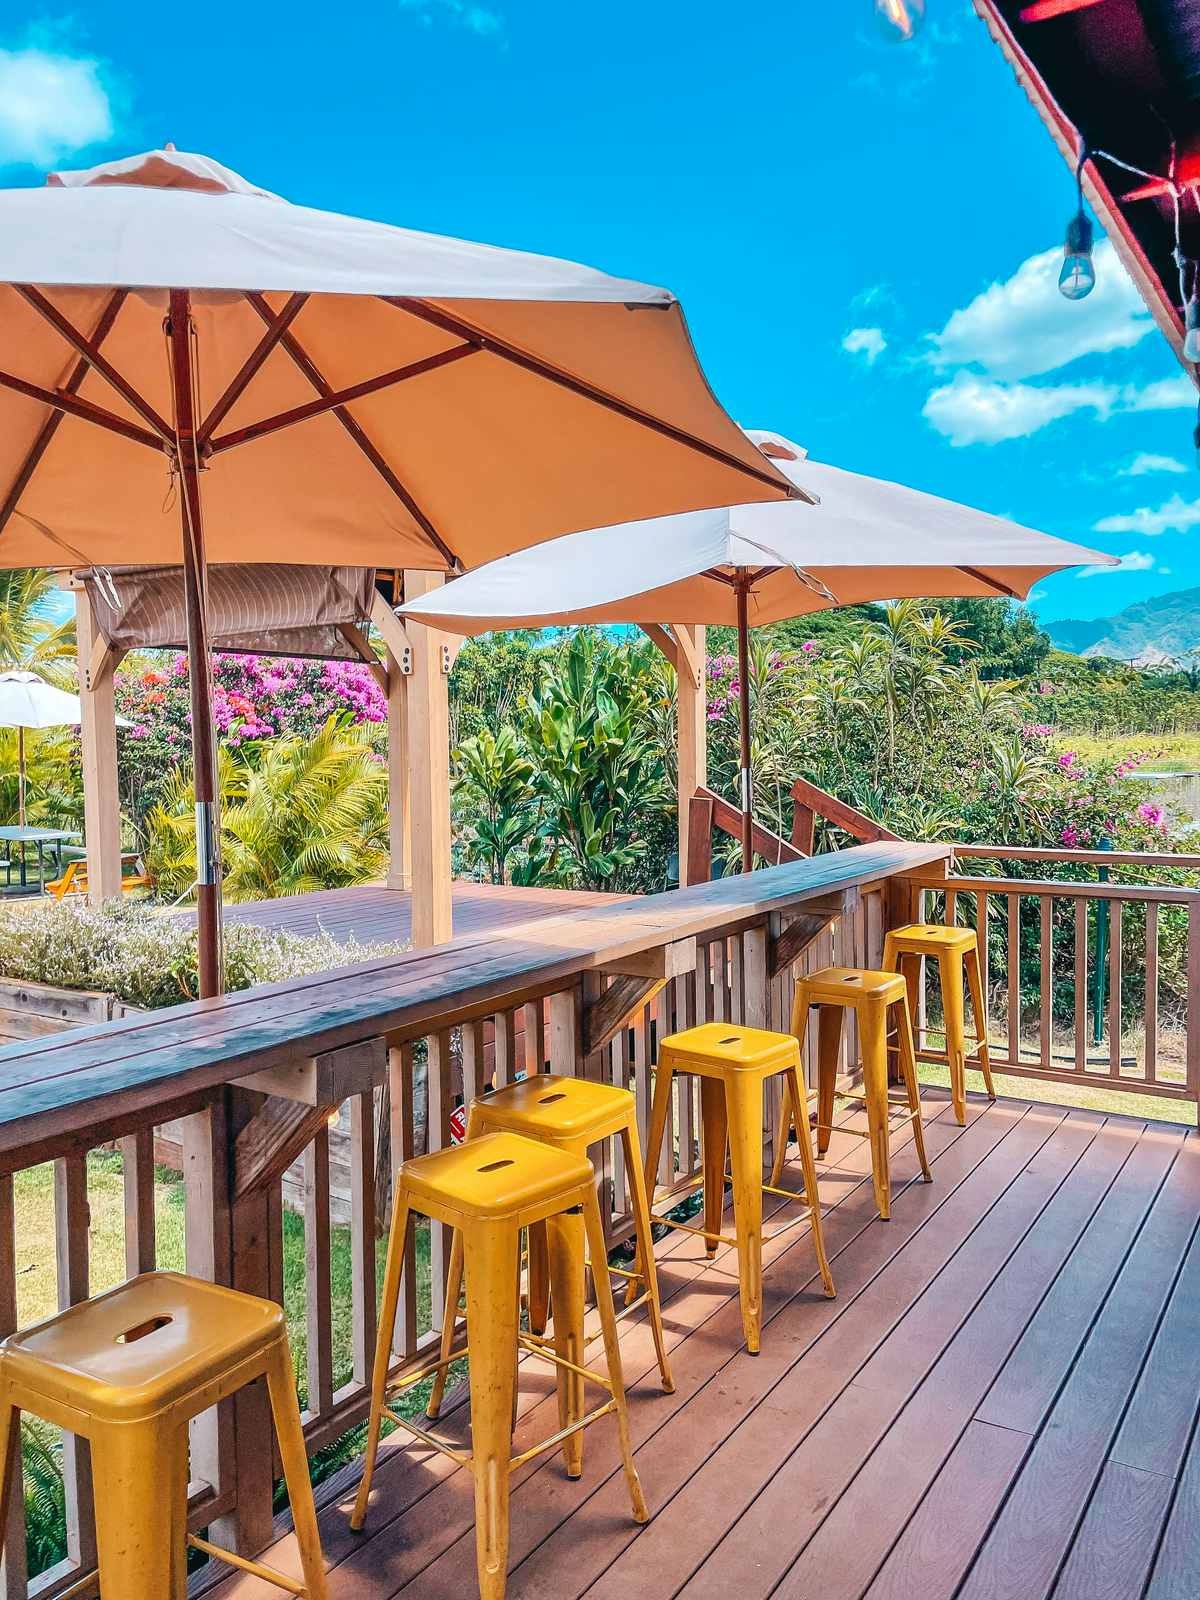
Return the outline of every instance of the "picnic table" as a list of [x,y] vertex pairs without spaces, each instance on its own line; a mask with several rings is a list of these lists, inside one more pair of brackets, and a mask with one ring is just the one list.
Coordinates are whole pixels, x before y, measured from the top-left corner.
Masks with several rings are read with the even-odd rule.
[[[26,845],[36,845],[38,861],[38,879],[35,892],[42,893],[45,880],[45,864],[44,849],[47,844],[54,844],[57,872],[62,872],[62,847],[65,842],[79,840],[82,836],[77,832],[17,825],[0,826],[0,840],[15,847],[6,860],[6,892],[27,893],[32,891],[28,879]],[[15,891],[12,887],[12,870],[15,855],[19,873],[19,886]]]

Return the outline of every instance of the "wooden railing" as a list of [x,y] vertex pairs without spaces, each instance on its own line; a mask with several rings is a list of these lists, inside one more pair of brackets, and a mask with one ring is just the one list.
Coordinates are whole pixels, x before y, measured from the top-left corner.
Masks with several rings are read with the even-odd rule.
[[[57,1301],[67,1307],[104,1288],[113,1274],[169,1265],[283,1301],[284,1283],[284,1173],[300,1171],[303,1201],[304,1425],[310,1451],[331,1444],[364,1418],[376,1326],[376,1277],[394,1161],[450,1142],[454,1107],[488,1085],[544,1069],[593,1076],[633,1089],[645,1133],[656,1038],[698,1020],[729,1020],[784,1029],[790,1017],[794,962],[877,964],[892,907],[910,903],[906,874],[944,871],[944,847],[883,843],[654,897],[624,901],[409,955],[0,1049],[0,1335],[22,1325],[27,1245],[17,1230],[18,1203],[28,1226],[38,1163],[50,1162]],[[254,1387],[196,1423],[193,1436],[191,1524],[244,1554],[260,1550],[271,1539],[275,1461],[264,1398]],[[68,1558],[32,1579],[26,1572],[20,1495],[13,1497],[0,1597],[55,1599],[74,1587],[95,1559],[87,1448],[68,1441],[64,1456]],[[436,1228],[410,1238],[407,1280],[393,1351],[396,1374],[423,1361],[444,1317],[447,1238]],[[116,1141],[123,1158],[123,1251],[119,1267],[93,1271],[89,1196],[100,1179],[91,1153]],[[154,1130],[181,1119],[186,1222],[183,1260],[174,1255],[155,1197]],[[699,1173],[697,1107],[685,1086],[676,1101],[659,1177],[666,1205]],[[330,1213],[330,1118],[349,1122],[350,1223],[341,1235]],[[596,1164],[612,1244],[629,1233],[619,1148],[603,1147]],[[348,1262],[350,1313],[335,1314],[334,1245]],[[852,1072],[857,1054],[850,1036],[843,1067]]]

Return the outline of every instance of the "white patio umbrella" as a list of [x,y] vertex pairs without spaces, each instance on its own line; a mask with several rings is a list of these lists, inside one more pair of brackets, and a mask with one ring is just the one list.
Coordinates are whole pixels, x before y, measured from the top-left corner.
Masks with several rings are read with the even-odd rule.
[[0,190],[0,565],[77,567],[183,561],[187,599],[197,805],[201,993],[217,992],[219,904],[213,744],[204,617],[205,561],[269,561],[457,570],[580,527],[743,499],[780,499],[796,492],[736,429],[707,388],[677,302],[667,291],[562,262],[289,205],[208,158],[165,148],[79,172],[52,174],[45,188]]
[[[27,776],[25,731],[62,726],[78,726],[81,720],[81,710],[79,698],[48,683],[31,670],[15,670],[0,671],[0,726],[18,729],[19,803],[19,824],[24,827],[26,820],[26,780]],[[125,718],[117,718],[118,724],[127,725]]]
[[820,610],[885,598],[996,595],[1024,599],[1036,580],[1079,564],[1115,564],[1115,558],[1036,532],[1004,519],[909,488],[808,460],[803,449],[778,434],[748,431],[748,435],[815,504],[742,505],[646,520],[573,534],[488,564],[401,609],[416,620],[465,635],[506,628],[598,623],[735,625],[738,631],[743,869],[752,865],[748,628]]

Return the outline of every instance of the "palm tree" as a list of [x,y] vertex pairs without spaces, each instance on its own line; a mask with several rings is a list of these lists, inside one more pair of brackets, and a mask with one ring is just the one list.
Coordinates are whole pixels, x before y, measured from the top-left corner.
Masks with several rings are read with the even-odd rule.
[[69,665],[76,657],[76,637],[74,617],[55,625],[45,614],[48,601],[57,588],[54,574],[46,569],[14,569],[0,572],[0,669],[20,668],[35,671],[41,676],[61,687],[71,687],[72,672]]

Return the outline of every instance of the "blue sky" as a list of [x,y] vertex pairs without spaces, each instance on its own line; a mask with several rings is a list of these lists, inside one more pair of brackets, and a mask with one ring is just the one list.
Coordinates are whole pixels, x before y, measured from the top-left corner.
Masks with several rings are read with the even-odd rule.
[[80,164],[165,143],[208,153],[286,198],[445,233],[552,253],[672,287],[682,298],[703,363],[721,400],[744,425],[780,429],[824,460],[950,496],[1123,556],[1121,572],[1053,578],[1034,597],[1043,617],[1104,615],[1138,599],[1200,583],[1200,480],[1191,443],[1195,398],[1106,243],[1097,249],[1098,289],[1074,306],[1056,293],[1057,260],[1074,193],[1069,172],[966,0],[928,0],[928,24],[916,43],[897,47],[877,39],[869,0],[736,6],[714,0],[562,4],[560,0],[368,0],[332,10],[303,0],[263,10],[221,0],[172,14],[138,0],[92,0],[72,16],[0,24],[0,184],[40,182],[46,166]]

